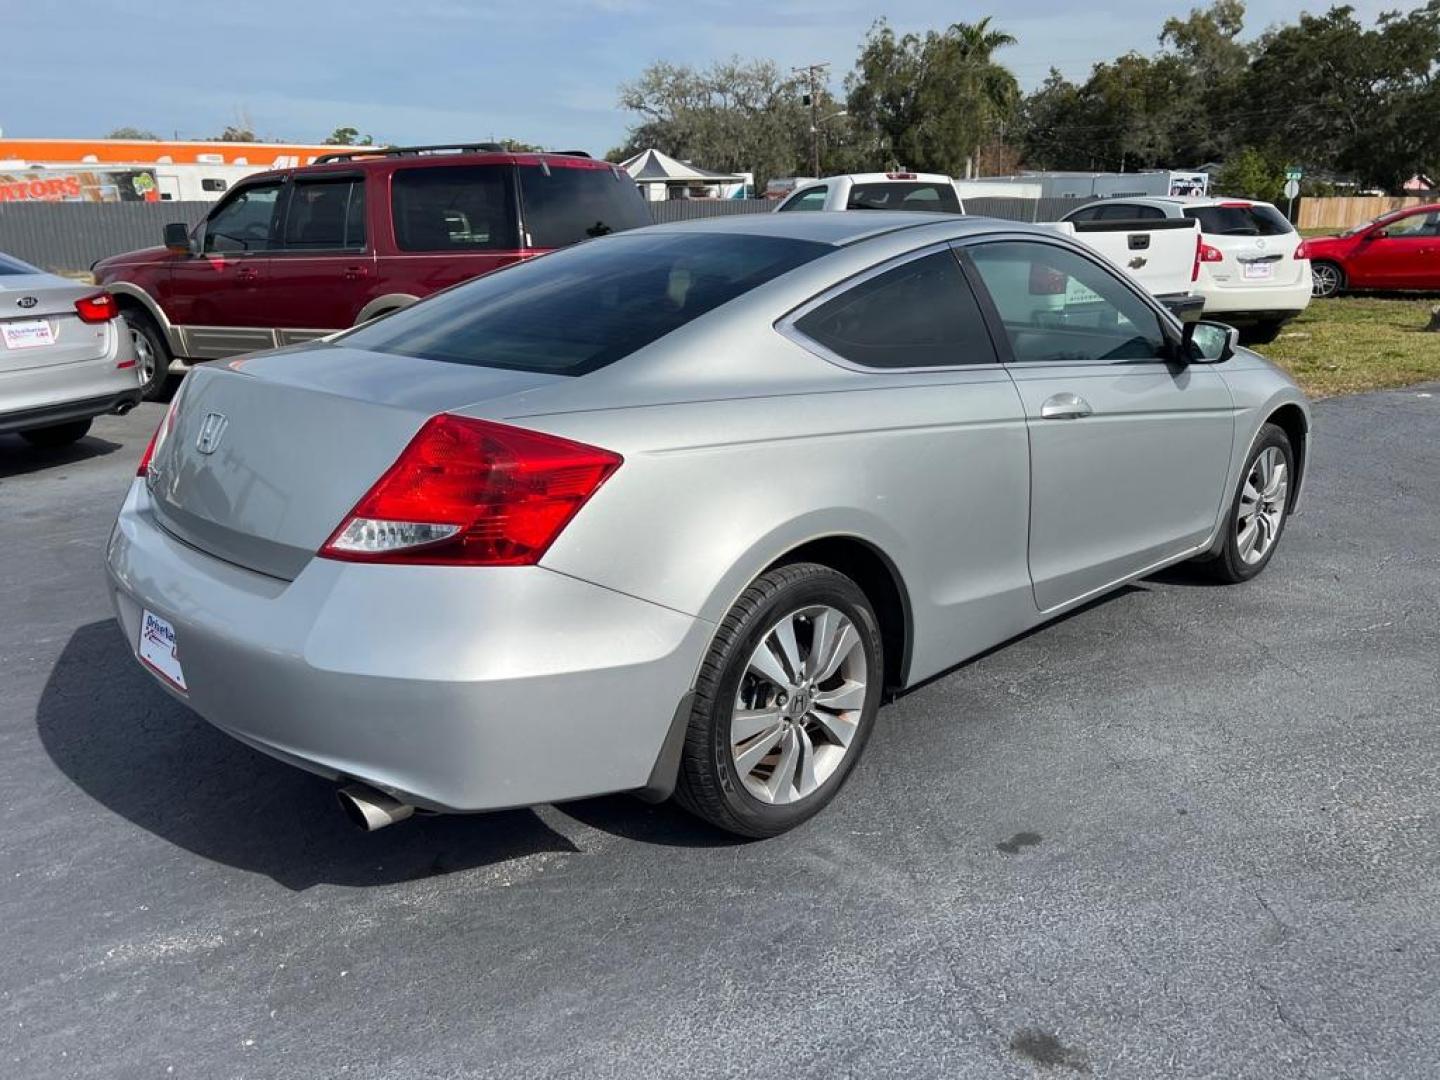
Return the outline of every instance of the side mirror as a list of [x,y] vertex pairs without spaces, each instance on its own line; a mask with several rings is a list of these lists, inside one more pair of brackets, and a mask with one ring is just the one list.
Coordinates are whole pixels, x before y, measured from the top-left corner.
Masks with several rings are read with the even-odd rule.
[[1390,235],[1388,228],[1381,228],[1373,231],[1370,235],[1372,239],[1379,239],[1388,238]]
[[1205,301],[1203,296],[1184,295],[1163,297],[1161,302],[1167,310],[1186,326],[1199,321],[1204,309]]
[[193,249],[188,228],[183,223],[169,223],[164,226],[163,235],[163,242],[166,249],[173,253],[180,254],[191,254]]
[[1226,324],[1210,321],[1197,321],[1186,323],[1182,337],[1181,355],[1190,363],[1223,363],[1234,356],[1239,345],[1239,330]]

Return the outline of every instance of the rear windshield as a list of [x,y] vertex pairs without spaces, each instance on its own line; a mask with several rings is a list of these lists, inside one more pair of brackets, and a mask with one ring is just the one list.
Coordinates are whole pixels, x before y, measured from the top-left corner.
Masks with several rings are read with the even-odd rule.
[[347,346],[455,363],[542,373],[579,375],[608,365],[746,292],[833,249],[815,242],[763,236],[641,233],[614,237],[569,248],[492,273],[337,338]]
[[570,167],[553,164],[546,166],[519,166],[519,171],[525,230],[529,235],[529,246],[545,249],[563,247],[583,240],[650,224],[649,210],[636,185],[627,174],[609,169]]
[[961,208],[953,187],[948,184],[917,182],[877,182],[855,184],[848,195],[847,208],[853,210],[867,209],[879,210],[932,211],[958,213]]
[[481,166],[430,166],[395,170],[392,179],[392,204],[396,242],[400,250],[418,252],[468,252],[490,250],[513,250],[520,247],[512,168],[503,165]]
[[10,257],[0,254],[0,275],[23,275],[39,273],[37,269]]
[[1267,236],[1288,234],[1294,231],[1287,219],[1273,206],[1261,203],[1252,205],[1215,206],[1188,208],[1184,210],[1185,216],[1198,221],[1202,233],[1211,235],[1250,236]]

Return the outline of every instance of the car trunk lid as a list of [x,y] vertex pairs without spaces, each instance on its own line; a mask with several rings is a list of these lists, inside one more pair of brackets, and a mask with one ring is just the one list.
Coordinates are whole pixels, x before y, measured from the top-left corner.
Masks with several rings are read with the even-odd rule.
[[110,351],[116,322],[86,323],[77,314],[75,301],[96,291],[82,289],[71,283],[57,283],[57,279],[47,274],[0,274],[0,372],[20,371],[97,359]]
[[222,366],[197,368],[185,379],[171,429],[155,453],[147,480],[155,516],[163,528],[191,545],[224,560],[280,579],[294,579],[430,416],[531,389],[562,377],[473,367],[322,345],[244,358]]

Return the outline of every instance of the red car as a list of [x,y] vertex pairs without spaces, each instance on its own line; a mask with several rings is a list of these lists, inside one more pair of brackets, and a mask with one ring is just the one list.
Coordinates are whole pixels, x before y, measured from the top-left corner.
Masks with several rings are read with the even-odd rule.
[[1397,210],[1337,236],[1313,238],[1303,242],[1297,258],[1310,258],[1314,297],[1331,297],[1344,290],[1391,289],[1440,290],[1440,203]]
[[164,246],[103,259],[94,269],[96,281],[115,295],[131,328],[149,397],[157,393],[173,360],[185,364],[306,341],[396,310],[443,288],[528,257],[591,237],[651,223],[649,211],[633,180],[617,167],[581,154],[520,154],[489,143],[467,146],[350,150],[323,158],[313,166],[256,174],[239,184],[193,229],[167,225]]

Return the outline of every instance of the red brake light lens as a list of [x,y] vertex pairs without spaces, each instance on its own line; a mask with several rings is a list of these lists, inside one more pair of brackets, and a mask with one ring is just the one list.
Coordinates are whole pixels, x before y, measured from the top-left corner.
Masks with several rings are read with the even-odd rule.
[[1218,249],[1202,242],[1200,249],[1199,256],[1201,262],[1210,263],[1216,263],[1224,261],[1223,253]]
[[319,552],[322,557],[348,561],[438,565],[528,565],[537,562],[583,505],[623,461],[619,454],[545,434],[442,413],[426,422],[392,465],[340,524]]
[[79,318],[86,323],[102,323],[115,319],[119,314],[118,303],[111,294],[103,292],[76,301],[74,306]]
[[153,458],[173,428],[182,392],[177,390],[169,405],[165,414],[149,441],[138,464],[136,476],[143,478],[147,476]]
[[1305,260],[1310,258],[1310,248],[1307,241],[1302,240],[1296,248],[1292,257],[1297,260]]

